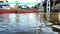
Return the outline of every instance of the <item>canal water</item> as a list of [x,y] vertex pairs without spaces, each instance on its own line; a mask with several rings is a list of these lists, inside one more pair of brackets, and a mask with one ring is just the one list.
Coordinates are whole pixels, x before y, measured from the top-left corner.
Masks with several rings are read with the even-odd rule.
[[54,32],[51,27],[45,26],[45,22],[43,18],[42,19],[43,15],[42,14],[32,13],[25,13],[21,14],[0,14],[0,34],[60,34],[59,32]]

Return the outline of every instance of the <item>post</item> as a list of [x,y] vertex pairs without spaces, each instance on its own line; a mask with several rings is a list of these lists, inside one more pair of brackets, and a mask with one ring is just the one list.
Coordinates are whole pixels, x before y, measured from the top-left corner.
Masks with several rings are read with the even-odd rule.
[[46,9],[46,16],[47,20],[50,20],[50,0],[47,0]]
[[44,11],[42,10],[43,8],[43,0],[41,0],[40,6],[39,7],[39,11]]
[[56,0],[51,0],[53,1],[53,5],[52,10],[55,10],[55,1],[58,1]]
[[38,10],[38,0],[36,0],[36,5],[37,3],[36,7]]

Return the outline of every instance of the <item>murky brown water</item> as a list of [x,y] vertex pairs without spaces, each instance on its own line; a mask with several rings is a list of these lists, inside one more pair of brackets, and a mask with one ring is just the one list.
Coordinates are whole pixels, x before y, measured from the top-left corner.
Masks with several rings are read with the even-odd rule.
[[51,20],[50,20],[52,23],[60,25],[60,13],[58,12],[51,12]]

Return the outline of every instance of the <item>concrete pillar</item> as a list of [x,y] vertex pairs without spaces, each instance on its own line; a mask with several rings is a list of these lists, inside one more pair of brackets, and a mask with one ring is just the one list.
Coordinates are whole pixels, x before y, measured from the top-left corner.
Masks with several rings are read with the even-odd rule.
[[50,0],[47,0],[46,9],[46,16],[47,20],[50,20]]

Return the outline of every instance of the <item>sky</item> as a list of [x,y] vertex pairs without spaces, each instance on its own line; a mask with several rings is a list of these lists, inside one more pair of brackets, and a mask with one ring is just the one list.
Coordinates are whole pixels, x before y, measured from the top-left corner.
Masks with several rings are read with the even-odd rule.
[[[8,0],[8,2],[16,2],[14,1],[22,2],[26,2],[29,3],[27,2],[32,3],[38,3],[42,1],[40,0]],[[45,0],[41,0],[43,1]]]
[[[13,2],[17,1],[25,4],[21,4],[24,5],[26,4],[24,3],[39,3],[42,1],[40,0],[8,0],[8,2]],[[27,6],[34,6],[36,4],[32,5],[34,4],[30,5]],[[41,0],[43,1],[45,0]],[[12,3],[11,5],[13,5]]]

